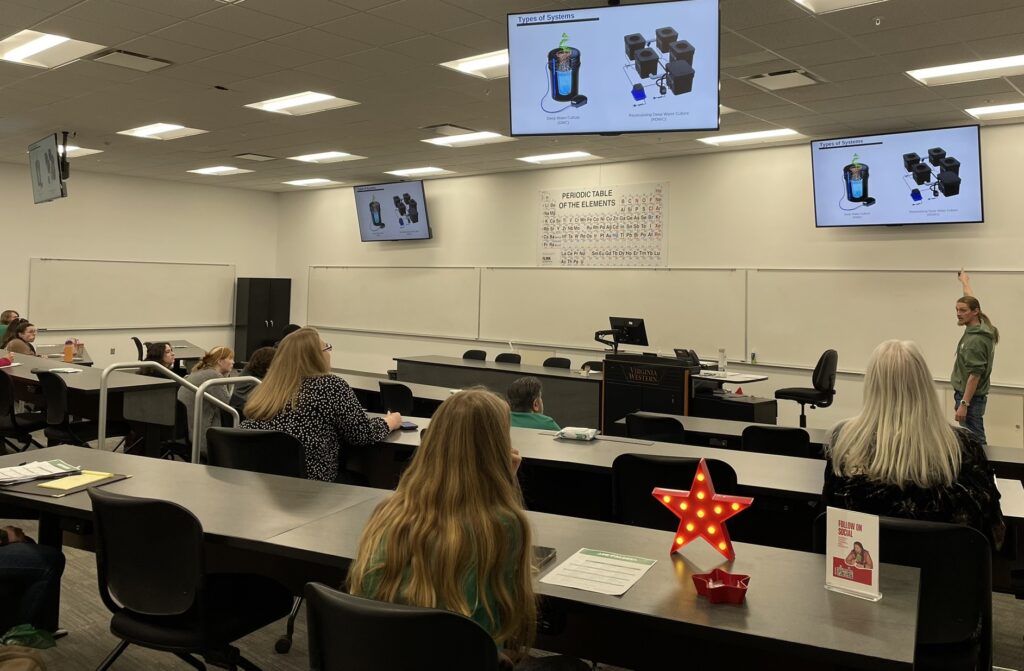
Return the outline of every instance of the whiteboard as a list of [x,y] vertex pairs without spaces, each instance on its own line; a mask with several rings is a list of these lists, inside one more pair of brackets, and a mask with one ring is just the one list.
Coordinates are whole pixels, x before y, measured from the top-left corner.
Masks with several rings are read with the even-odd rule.
[[650,345],[648,350],[670,355],[676,347],[694,349],[703,356],[715,358],[719,348],[726,348],[728,357],[737,359],[745,357],[745,271],[733,269],[635,269],[484,268],[481,275],[480,339],[595,349],[602,347],[593,340],[595,331],[609,328],[609,316],[644,318]]
[[[813,367],[823,350],[831,348],[838,350],[840,370],[863,372],[873,349],[886,339],[914,340],[921,347],[935,379],[947,379],[952,369],[956,345],[964,329],[956,325],[955,302],[962,294],[954,271],[765,270],[751,270],[747,273],[749,286],[748,343],[760,363],[776,363]],[[971,272],[971,283],[984,311],[1001,331],[996,350],[992,383],[1024,385],[1024,310],[1024,272]]]
[[447,337],[476,338],[478,333],[479,287],[479,270],[475,268],[385,267],[314,267],[309,268],[307,319],[310,325],[319,327]]
[[30,261],[29,302],[28,315],[38,327],[49,330],[228,326],[232,324],[235,277],[234,265],[36,258]]

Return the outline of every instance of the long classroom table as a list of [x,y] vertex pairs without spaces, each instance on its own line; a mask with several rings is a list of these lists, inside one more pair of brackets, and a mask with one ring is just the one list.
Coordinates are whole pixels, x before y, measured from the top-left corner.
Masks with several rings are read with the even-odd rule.
[[[918,569],[883,565],[880,576],[884,600],[872,603],[822,589],[823,556],[736,543],[737,560],[727,563],[709,547],[695,544],[679,555],[664,557],[673,536],[665,532],[531,513],[536,543],[555,547],[561,561],[583,546],[658,559],[653,568],[621,598],[538,583],[535,587],[544,598],[545,631],[539,643],[542,648],[632,667],[664,666],[679,661],[682,649],[689,660],[716,664],[718,669],[756,665],[760,668],[912,669],[918,596]],[[33,452],[37,459],[60,458],[88,469],[129,474],[133,477],[104,486],[111,492],[170,500],[189,508],[203,523],[209,554],[222,550],[220,561],[234,561],[234,569],[284,568],[293,591],[307,579],[317,579],[349,564],[365,521],[387,491],[303,480],[63,446]],[[41,534],[47,542],[61,542],[52,530],[60,525],[85,535],[91,532],[90,501],[85,491],[56,499],[0,489],[0,504],[41,512]],[[751,589],[743,606],[712,606],[696,596],[690,575],[719,567],[751,575]],[[23,455],[0,456],[0,467],[18,464]]]

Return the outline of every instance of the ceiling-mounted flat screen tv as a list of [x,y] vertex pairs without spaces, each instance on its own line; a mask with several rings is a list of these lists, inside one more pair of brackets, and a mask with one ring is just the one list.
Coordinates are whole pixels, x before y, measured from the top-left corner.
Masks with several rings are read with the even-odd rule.
[[508,35],[511,132],[512,136],[718,130],[719,122],[719,0],[676,0],[661,2],[577,9],[555,9],[508,15]]
[[382,241],[419,240],[430,239],[432,235],[422,181],[405,181],[353,187],[361,240],[365,242]]
[[958,127],[812,141],[811,150],[816,224],[818,228],[895,225],[976,223],[983,221],[982,183],[979,126]]
[[67,196],[67,191],[62,176],[61,158],[59,153],[57,134],[51,134],[31,144],[28,148],[33,199],[35,204],[44,203]]

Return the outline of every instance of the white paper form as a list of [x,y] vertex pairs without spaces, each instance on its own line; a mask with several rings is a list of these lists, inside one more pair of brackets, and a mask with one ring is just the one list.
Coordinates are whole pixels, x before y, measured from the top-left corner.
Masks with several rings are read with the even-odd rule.
[[0,484],[14,484],[36,480],[47,479],[80,472],[80,467],[69,465],[61,459],[46,461],[37,461],[17,466],[9,467],[0,469]]
[[627,591],[655,564],[657,560],[586,548],[582,548],[573,555],[557,566],[541,579],[542,583],[568,587],[615,596],[620,596]]

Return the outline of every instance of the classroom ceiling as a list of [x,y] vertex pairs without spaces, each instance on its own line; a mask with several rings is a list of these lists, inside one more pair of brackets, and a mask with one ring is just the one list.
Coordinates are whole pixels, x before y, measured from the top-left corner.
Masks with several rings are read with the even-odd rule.
[[[48,32],[170,61],[172,65],[149,74],[84,59],[50,70],[0,61],[0,162],[23,163],[28,143],[57,130],[75,131],[72,143],[104,152],[71,159],[72,169],[268,191],[298,190],[281,182],[318,176],[352,184],[390,181],[386,170],[431,165],[465,175],[532,169],[515,157],[573,150],[589,151],[607,162],[722,151],[695,141],[708,132],[527,138],[504,143],[461,148],[436,147],[419,141],[436,135],[423,127],[451,124],[475,130],[509,132],[507,79],[484,80],[440,68],[437,63],[505,48],[505,13],[593,6],[596,0],[248,0],[228,4],[221,0],[0,0],[0,39],[24,29]],[[974,123],[963,108],[1024,101],[1024,75],[936,87],[925,87],[905,74],[906,70],[1024,53],[1024,4],[1018,0],[896,0],[815,16],[790,0],[721,0],[721,104],[737,111],[722,116],[721,134],[789,127],[814,138]],[[356,106],[298,117],[273,114],[243,107],[249,103],[310,89],[361,102]],[[210,132],[169,142],[116,135],[116,131],[165,120]],[[821,83],[769,93],[743,80],[746,76],[800,68]],[[283,158],[338,149],[367,159],[315,166]],[[246,174],[210,177],[185,172],[218,164],[254,170]],[[232,158],[244,152],[279,158],[259,163]]]

